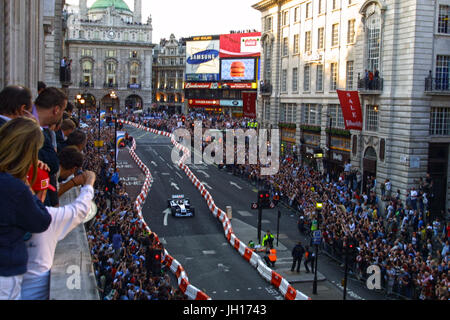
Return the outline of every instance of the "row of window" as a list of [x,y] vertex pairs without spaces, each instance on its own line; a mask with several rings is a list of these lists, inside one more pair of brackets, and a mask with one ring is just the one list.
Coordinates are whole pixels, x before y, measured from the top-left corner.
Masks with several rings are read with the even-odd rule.
[[[430,120],[429,135],[450,135],[450,108],[446,107],[431,107],[430,116]],[[321,126],[321,118],[322,106],[318,104],[301,104],[301,119],[300,123],[306,125]],[[366,105],[365,110],[365,130],[377,132],[379,127],[379,107],[376,105]],[[291,103],[280,103],[279,121],[286,123],[297,123],[297,111],[298,105]],[[328,107],[328,115],[333,119],[332,126],[334,128],[344,129],[345,127],[342,111],[340,105],[336,104],[330,104]],[[270,120],[270,104],[266,103],[263,106],[262,115],[265,120]]]
[[[311,92],[311,75],[312,69],[315,69],[316,74],[315,89],[316,92],[324,92],[324,64],[316,64],[314,65],[308,64],[303,67],[303,92]],[[354,61],[347,61],[346,66],[346,90],[354,90]],[[330,63],[329,82],[330,80],[330,91],[335,91],[338,87],[338,63]],[[299,75],[298,68],[296,67],[292,69],[292,92],[299,92]],[[288,91],[287,83],[288,75],[288,69],[282,69],[281,90],[283,93]]]
[[[114,61],[105,61],[104,66],[105,64],[105,83],[109,85],[117,85],[117,76],[118,64]],[[89,60],[82,61],[82,80],[83,84],[92,84],[93,80],[93,62]],[[140,66],[137,62],[133,62],[130,64],[129,75],[129,84],[135,84],[139,83]]]
[[[347,44],[355,44],[355,19],[350,19],[352,20],[348,20],[347,37]],[[339,24],[337,23],[332,25],[331,32],[331,47],[339,46]],[[317,30],[317,38],[316,49],[323,50],[325,46],[325,34],[324,27],[319,27]],[[306,31],[304,38],[304,52],[312,52],[312,36],[311,31]],[[300,54],[300,34],[294,34],[293,39],[293,54]],[[289,56],[289,37],[283,38],[282,53],[283,56]]]
[[[117,50],[111,49],[109,49],[105,51],[105,57],[110,58],[116,58],[117,56]],[[81,49],[81,56],[84,57],[94,57],[92,49]],[[139,52],[135,50],[133,50],[129,52],[129,58],[136,59],[140,58],[139,57]]]
[[[438,33],[446,34],[450,33],[449,23],[450,7],[449,5],[439,5],[438,17],[437,30]],[[273,31],[273,16],[265,17],[264,26],[264,31]],[[310,1],[304,4],[305,19],[312,18],[312,6]],[[299,6],[294,8],[292,12],[293,16],[293,22],[295,23],[300,22],[301,7]],[[317,14],[323,14],[325,11],[325,0],[317,0]],[[282,11],[282,26],[286,26],[289,25],[289,10]],[[332,10],[339,9],[340,0],[332,0]],[[351,5],[353,1],[352,0],[348,0],[348,4]]]
[[[99,30],[93,31],[77,30],[73,30],[72,35],[73,38],[85,39],[90,40],[104,40],[109,39],[107,31],[100,32]],[[133,33],[125,32],[119,32],[113,35],[115,39],[119,40],[128,41],[137,41],[141,42],[146,41],[150,41],[150,35],[148,34],[132,32]]]
[[178,65],[184,65],[184,58],[159,58],[158,61],[161,65],[177,65],[177,61],[178,63]]

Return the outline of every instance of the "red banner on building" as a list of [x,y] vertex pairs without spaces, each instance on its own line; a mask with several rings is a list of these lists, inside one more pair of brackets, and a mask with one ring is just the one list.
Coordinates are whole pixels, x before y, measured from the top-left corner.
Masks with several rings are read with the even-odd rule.
[[362,131],[363,124],[363,120],[361,106],[358,93],[357,91],[348,91],[336,90],[339,98],[342,111],[344,119],[345,127],[346,130],[350,130],[350,129]]
[[249,118],[256,119],[256,105],[257,93],[255,92],[244,92],[246,91],[242,92],[243,106],[243,116]]

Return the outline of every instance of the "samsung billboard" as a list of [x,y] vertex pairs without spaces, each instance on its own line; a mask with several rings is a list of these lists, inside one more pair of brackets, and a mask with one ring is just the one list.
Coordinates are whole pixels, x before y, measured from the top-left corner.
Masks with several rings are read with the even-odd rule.
[[242,58],[240,59],[221,59],[221,81],[255,81],[255,59],[251,58]]
[[188,41],[186,43],[186,81],[219,81],[220,65],[219,53],[220,45],[220,41],[215,39],[208,40]]

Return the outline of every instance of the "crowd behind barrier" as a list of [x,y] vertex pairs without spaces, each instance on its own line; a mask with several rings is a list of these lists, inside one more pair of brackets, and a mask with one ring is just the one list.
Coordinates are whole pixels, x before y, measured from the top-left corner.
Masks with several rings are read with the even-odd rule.
[[[105,300],[184,300],[188,298],[179,288],[173,288],[167,268],[163,266],[160,276],[153,276],[147,272],[145,261],[147,248],[157,247],[163,249],[153,234],[148,232],[144,227],[137,211],[133,206],[133,201],[128,194],[124,185],[120,180],[116,184],[113,180],[114,170],[114,154],[113,149],[114,131],[104,126],[101,132],[101,139],[107,143],[100,151],[94,146],[94,142],[98,137],[98,131],[92,129],[87,132],[88,138],[85,167],[98,173],[98,178],[95,201],[99,209],[97,215],[88,228],[88,239],[101,298]],[[96,128],[95,120],[91,121],[89,128]]]
[[[380,183],[381,198],[376,194],[377,182],[375,177],[369,177],[366,186],[362,187],[360,172],[351,169],[351,165],[347,166],[336,178],[327,176],[303,163],[296,155],[286,154],[281,159],[279,172],[271,176],[260,176],[260,164],[225,165],[218,168],[224,168],[260,187],[270,189],[271,195],[296,212],[299,218],[298,223],[299,232],[309,236],[312,229],[319,228],[323,235],[322,251],[342,262],[345,256],[344,247],[349,243],[354,243],[359,251],[349,261],[352,272],[358,279],[365,280],[367,267],[371,265],[380,266],[382,277],[382,285],[387,295],[402,299],[447,300],[449,296],[449,255],[450,223],[444,218],[430,216],[428,208],[433,200],[432,189],[433,182],[429,175],[417,181],[417,185],[407,190],[406,201],[402,201],[400,191],[392,192],[395,188],[389,180]],[[176,115],[170,116],[163,113],[151,113],[142,117],[130,116],[130,120],[155,129],[172,132],[180,126],[189,130],[193,136],[193,124],[195,120],[202,121],[203,129],[229,129],[246,128],[248,119],[237,119],[227,116],[214,116],[198,113],[192,113],[186,116]],[[317,227],[316,202],[324,202],[320,222]],[[379,212],[383,205],[384,213]],[[207,145],[203,142],[203,148]]]

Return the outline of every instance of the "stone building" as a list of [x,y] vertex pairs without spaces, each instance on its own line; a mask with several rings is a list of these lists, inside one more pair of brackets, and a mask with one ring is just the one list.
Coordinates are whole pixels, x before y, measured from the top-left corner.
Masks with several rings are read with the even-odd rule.
[[171,34],[169,40],[165,39],[161,39],[159,44],[154,49],[153,71],[154,109],[161,110],[165,110],[171,113],[180,113],[184,111],[185,101],[183,85],[185,77],[185,57],[186,43],[184,39],[177,40],[173,34]]
[[[79,8],[69,8],[68,28],[66,40],[66,57],[71,61],[71,69],[69,89],[69,97],[70,101],[76,101],[76,97],[79,93],[86,99],[86,108],[96,108],[100,103],[101,109],[118,111],[127,109],[136,110],[150,107],[152,103],[152,53],[154,45],[152,43],[152,29],[151,16],[147,19],[146,23],[142,23],[142,0],[134,0],[134,13],[123,0],[97,0],[88,9],[86,0],[80,0]],[[116,98],[112,98],[115,94]]]
[[[404,200],[407,191],[429,172],[434,182],[431,210],[435,215],[449,207],[449,194],[450,92],[449,88],[450,54],[449,0],[263,0],[251,6],[261,12],[262,32],[261,74],[264,82],[258,98],[258,119],[265,127],[280,128],[283,146],[286,151],[294,150],[302,155],[302,160],[314,162],[312,156],[318,148],[324,151],[326,165],[334,173],[341,171],[346,160],[363,173],[364,183],[369,176],[375,176],[379,185],[389,178],[395,191],[399,189]],[[362,131],[346,130],[336,90],[358,90],[360,98],[364,124]],[[366,69],[379,76],[368,83],[365,78]]]

